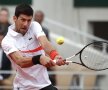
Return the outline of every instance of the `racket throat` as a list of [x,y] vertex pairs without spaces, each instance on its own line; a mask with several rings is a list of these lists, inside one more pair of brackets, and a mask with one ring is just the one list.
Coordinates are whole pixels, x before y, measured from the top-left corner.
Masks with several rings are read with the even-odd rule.
[[73,63],[72,62],[74,61],[71,59],[77,55],[74,55],[65,59],[66,61],[67,62]]

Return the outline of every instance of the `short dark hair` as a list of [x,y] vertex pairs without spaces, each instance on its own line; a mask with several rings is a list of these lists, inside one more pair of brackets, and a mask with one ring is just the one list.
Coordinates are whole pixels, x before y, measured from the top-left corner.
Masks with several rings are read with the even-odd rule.
[[15,10],[15,16],[18,17],[21,15],[19,14],[23,14],[29,16],[33,16],[33,9],[27,4],[23,4],[25,3],[18,5]]

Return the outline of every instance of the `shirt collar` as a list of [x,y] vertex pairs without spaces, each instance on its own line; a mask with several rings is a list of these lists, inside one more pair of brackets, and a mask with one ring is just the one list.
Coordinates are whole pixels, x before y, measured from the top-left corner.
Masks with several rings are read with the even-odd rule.
[[8,30],[8,34],[14,37],[21,36],[23,35],[15,31],[15,24],[13,24],[9,26]]

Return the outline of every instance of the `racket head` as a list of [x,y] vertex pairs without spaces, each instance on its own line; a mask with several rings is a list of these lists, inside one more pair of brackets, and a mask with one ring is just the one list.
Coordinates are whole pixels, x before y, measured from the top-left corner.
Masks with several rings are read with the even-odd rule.
[[108,42],[104,41],[95,41],[97,42],[93,42],[87,45],[81,50],[80,55],[80,60],[83,66],[84,66],[89,69],[97,71],[100,71],[108,69],[108,51],[105,56],[104,54],[106,53],[102,53],[101,49],[104,47],[105,44],[105,48],[108,49]]

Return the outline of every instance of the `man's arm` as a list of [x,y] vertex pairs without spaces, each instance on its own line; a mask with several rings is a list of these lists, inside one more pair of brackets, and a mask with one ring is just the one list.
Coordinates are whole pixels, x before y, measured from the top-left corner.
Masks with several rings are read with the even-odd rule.
[[42,47],[47,54],[50,55],[50,53],[52,50],[56,50],[51,44],[46,37],[47,36],[40,36],[38,39],[42,46]]
[[10,58],[18,65],[23,68],[26,67],[28,67],[33,66],[32,57],[25,57],[21,55],[20,51],[16,51],[14,52],[9,54]]
[[[20,51],[16,51],[14,52],[9,54],[9,55],[14,62],[21,67],[24,68],[33,66],[34,64],[32,59],[34,58],[32,57],[25,57],[21,55]],[[51,60],[49,60],[51,59],[46,56],[42,55],[40,57],[39,63],[40,61],[40,65],[41,64],[47,67],[53,66],[56,64],[53,62],[50,63]]]
[[[40,37],[38,37],[38,39],[44,50],[51,57],[51,59],[55,59],[57,62],[55,63],[60,66],[60,65],[69,64],[64,61],[63,58],[58,53],[55,48],[53,47],[53,45],[51,45],[51,44],[46,37],[46,36],[40,36]],[[51,54],[52,51],[54,51],[54,53]],[[54,55],[51,55],[54,54]],[[56,54],[55,54],[56,53]],[[52,57],[53,56],[53,57]]]

